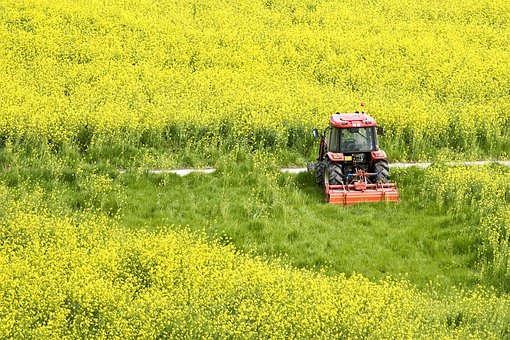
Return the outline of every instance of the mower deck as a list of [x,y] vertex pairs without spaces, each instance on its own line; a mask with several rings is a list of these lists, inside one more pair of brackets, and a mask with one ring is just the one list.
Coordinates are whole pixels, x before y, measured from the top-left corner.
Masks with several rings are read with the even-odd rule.
[[368,173],[360,170],[355,174],[349,175],[346,177],[351,179],[349,184],[331,185],[329,183],[325,183],[325,201],[334,204],[349,205],[367,202],[397,202],[399,199],[399,193],[397,189],[396,183],[373,183],[368,179],[376,175],[375,173]]
[[328,185],[325,189],[325,194],[326,202],[333,204],[349,205],[367,202],[395,202],[399,200],[399,194],[395,183],[368,184],[359,182],[348,185]]

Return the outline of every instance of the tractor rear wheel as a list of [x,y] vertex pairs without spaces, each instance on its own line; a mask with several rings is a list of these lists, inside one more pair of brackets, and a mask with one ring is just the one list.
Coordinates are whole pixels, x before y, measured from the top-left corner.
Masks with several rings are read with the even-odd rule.
[[337,163],[332,162],[328,159],[327,161],[326,159],[326,165],[328,176],[330,186],[331,185],[338,185],[343,184],[343,174],[342,165]]
[[375,162],[374,167],[374,171],[377,175],[376,176],[376,182],[379,183],[388,183],[389,181],[389,165],[387,160],[386,159],[382,159]]

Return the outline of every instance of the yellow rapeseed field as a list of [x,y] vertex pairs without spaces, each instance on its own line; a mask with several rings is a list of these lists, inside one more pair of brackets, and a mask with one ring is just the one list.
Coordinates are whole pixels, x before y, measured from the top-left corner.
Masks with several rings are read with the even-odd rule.
[[[506,156],[510,147],[510,2],[502,0],[429,1],[223,0],[123,0],[59,1],[42,0],[0,1],[0,148],[15,153],[18,141],[48,142],[53,153],[61,145],[109,145],[136,141],[136,147],[191,138],[220,147],[224,142],[291,149],[307,143],[302,133],[324,125],[333,112],[357,110],[360,99],[367,102],[367,111],[386,127],[384,146],[397,158],[427,159],[436,152],[451,157],[456,151],[472,157]],[[509,337],[510,298],[482,287],[469,292],[450,288],[440,293],[420,291],[404,281],[372,282],[361,276],[328,276],[320,272],[296,269],[278,261],[249,256],[190,232],[169,226],[157,232],[132,231],[105,215],[117,213],[123,205],[111,207],[101,199],[109,195],[123,197],[109,176],[98,174],[74,180],[88,192],[87,203],[74,214],[44,201],[45,194],[33,191],[29,197],[0,185],[0,338],[8,338],[350,338],[490,338]],[[481,275],[510,279],[509,209],[510,185],[508,171],[494,166],[479,168],[435,166],[426,172],[426,186],[441,209],[461,219],[467,205],[476,209]],[[252,204],[244,208],[254,216],[270,217],[260,193],[254,190]],[[50,166],[63,172],[68,163],[55,155]],[[23,167],[22,163],[5,165],[10,168]],[[31,160],[38,160],[36,145]]]
[[357,275],[347,278],[342,275],[331,277],[312,271],[295,269],[276,260],[270,261],[241,254],[231,247],[209,242],[186,231],[164,230],[157,232],[131,231],[92,211],[86,211],[72,216],[53,213],[36,197],[19,198],[17,193],[2,186],[0,190],[0,241],[0,337],[5,338],[207,338],[378,338],[496,338],[506,334],[510,315],[510,302],[506,296],[500,297],[483,289],[466,292],[453,290],[446,296],[420,292],[407,283],[387,280],[375,283]]
[[426,158],[432,148],[449,147],[455,151],[476,154],[505,155],[509,137],[510,81],[510,2],[502,0],[428,1],[326,1],[320,0],[206,1],[93,0],[89,1],[7,0],[0,3],[0,88],[0,134],[3,138],[36,135],[54,142],[72,141],[80,131],[92,131],[99,144],[105,135],[112,141],[121,141],[126,134],[156,136],[165,134],[174,139],[181,133],[220,140],[232,135],[238,141],[264,141],[270,145],[301,144],[301,137],[292,132],[323,125],[333,112],[359,109],[359,100],[366,100],[369,112],[387,127],[386,146],[400,158]]

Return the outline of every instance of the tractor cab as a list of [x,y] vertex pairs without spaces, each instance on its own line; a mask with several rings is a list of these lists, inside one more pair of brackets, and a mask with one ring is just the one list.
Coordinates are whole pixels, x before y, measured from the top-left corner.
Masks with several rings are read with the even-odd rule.
[[348,153],[369,152],[377,150],[377,141],[374,127],[359,127],[343,128],[331,127],[328,140],[329,151],[339,153]]
[[338,152],[360,152],[373,151],[377,149],[377,144],[376,123],[375,119],[364,113],[355,112],[351,114],[345,114],[337,113],[331,116],[329,121],[330,125],[329,143],[330,151],[334,151],[330,148],[334,148]]

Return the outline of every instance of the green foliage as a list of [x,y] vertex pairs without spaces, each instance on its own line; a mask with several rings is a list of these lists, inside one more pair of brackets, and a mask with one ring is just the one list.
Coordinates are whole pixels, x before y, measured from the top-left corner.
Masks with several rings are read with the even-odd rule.
[[204,231],[211,240],[220,238],[240,249],[267,257],[282,256],[295,266],[313,269],[325,268],[328,274],[345,273],[349,275],[359,273],[371,279],[386,277],[405,277],[424,289],[432,280],[445,286],[457,285],[469,288],[480,281],[477,265],[478,235],[455,215],[448,215],[422,196],[425,175],[423,170],[405,169],[392,171],[398,183],[403,201],[397,204],[377,204],[346,207],[330,206],[323,203],[323,193],[309,173],[295,175],[280,173],[280,163],[267,152],[258,152],[253,155],[246,150],[237,148],[217,162],[217,171],[213,174],[194,173],[184,177],[171,174],[146,174],[143,168],[132,168],[123,173],[111,165],[99,163],[85,163],[69,158],[65,161],[55,156],[51,151],[41,152],[28,156],[10,149],[0,180],[26,195],[37,188],[45,195],[41,199],[53,207],[73,212],[91,210],[115,216],[125,227],[158,229],[169,224],[190,228],[198,233]]
[[479,258],[478,264],[480,268],[484,282],[500,288],[506,291],[510,289],[509,281],[510,277],[510,219],[508,214],[510,203],[510,170],[504,166],[493,164],[493,165],[475,168],[463,166],[449,167],[439,164],[428,171],[425,180],[427,186],[435,188],[433,192],[429,193],[429,198],[443,211],[460,221],[465,221],[467,232],[476,233],[479,240],[477,250]]

